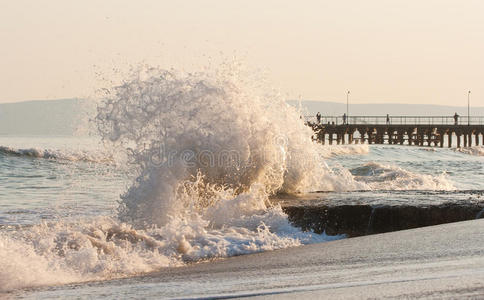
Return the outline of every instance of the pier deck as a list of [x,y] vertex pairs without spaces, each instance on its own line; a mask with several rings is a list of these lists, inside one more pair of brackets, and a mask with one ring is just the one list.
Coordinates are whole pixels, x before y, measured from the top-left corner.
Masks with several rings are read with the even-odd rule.
[[457,122],[453,116],[388,116],[351,116],[345,120],[341,117],[322,117],[319,123],[313,115],[306,118],[306,124],[312,128],[315,133],[313,138],[323,144],[362,144],[366,143],[371,144],[392,144],[426,146],[443,147],[445,146],[450,147],[469,147],[475,145],[483,145],[484,141],[484,117],[458,117]]

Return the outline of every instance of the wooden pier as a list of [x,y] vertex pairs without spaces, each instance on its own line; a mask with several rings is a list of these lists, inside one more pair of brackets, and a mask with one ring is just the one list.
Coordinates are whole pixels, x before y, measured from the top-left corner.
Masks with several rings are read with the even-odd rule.
[[306,117],[306,124],[314,130],[315,134],[312,138],[323,144],[391,144],[442,147],[467,147],[484,144],[484,117],[458,117],[457,122],[453,116],[434,116],[430,117],[422,116],[381,116],[351,116],[345,120],[341,117],[324,117],[318,122],[314,116]]

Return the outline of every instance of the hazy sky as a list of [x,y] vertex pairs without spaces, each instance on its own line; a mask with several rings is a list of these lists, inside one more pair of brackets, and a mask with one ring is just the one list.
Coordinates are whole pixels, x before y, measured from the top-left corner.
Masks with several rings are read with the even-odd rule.
[[210,1],[78,1],[58,0],[42,1],[0,0],[0,102],[89,96],[112,69],[126,69],[128,65],[145,62],[149,64],[188,69],[208,64],[208,60],[235,55],[242,58],[250,68],[266,70],[271,84],[280,89],[290,98],[335,101],[345,101],[346,90],[351,90],[351,102],[427,103],[453,105],[467,105],[467,90],[472,89],[471,102],[484,107],[484,1],[424,1],[392,1],[388,0],[374,1],[234,1],[230,0]]

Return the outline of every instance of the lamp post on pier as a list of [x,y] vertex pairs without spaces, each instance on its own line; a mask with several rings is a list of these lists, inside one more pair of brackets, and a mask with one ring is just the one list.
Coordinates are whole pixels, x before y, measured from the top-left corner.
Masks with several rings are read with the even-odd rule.
[[346,110],[346,116],[347,122],[345,123],[349,124],[349,96],[350,92],[348,89],[347,93],[347,97],[346,97],[347,102],[346,105],[347,103]]
[[469,89],[468,94],[468,126],[470,126],[470,96],[471,92]]

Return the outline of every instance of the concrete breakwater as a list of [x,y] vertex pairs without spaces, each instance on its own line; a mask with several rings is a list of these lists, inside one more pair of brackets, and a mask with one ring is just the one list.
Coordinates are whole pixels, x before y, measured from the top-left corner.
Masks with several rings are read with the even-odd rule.
[[302,205],[293,206],[286,204],[282,206],[290,221],[296,226],[300,227],[304,230],[312,230],[317,233],[324,232],[329,235],[345,234],[349,237],[353,237],[415,228],[468,220],[484,218],[484,202],[475,204],[449,203],[422,206],[416,205],[382,205],[374,206],[365,204],[357,205],[310,205],[306,206]]

